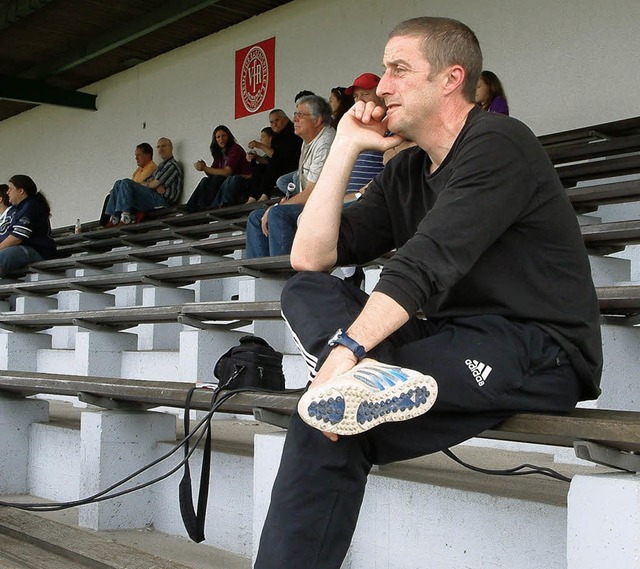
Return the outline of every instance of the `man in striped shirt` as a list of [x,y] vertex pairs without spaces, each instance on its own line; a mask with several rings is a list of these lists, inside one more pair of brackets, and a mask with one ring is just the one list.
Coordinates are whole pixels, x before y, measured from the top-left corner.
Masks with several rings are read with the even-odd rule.
[[[349,201],[358,193],[378,174],[383,170],[383,153],[376,151],[364,151],[359,156],[354,165],[348,184],[346,196],[346,201]],[[365,73],[356,77],[352,85],[345,90],[345,95],[352,95],[355,102],[362,101],[365,103],[369,101],[375,102],[375,104],[384,108],[384,102],[376,93],[376,88],[381,78],[372,73]]]
[[157,147],[158,153],[162,161],[148,180],[138,183],[130,179],[117,180],[114,185],[105,211],[110,217],[107,226],[111,226],[134,223],[138,220],[133,212],[144,213],[160,207],[169,207],[178,202],[182,188],[182,171],[180,166],[173,156],[173,148],[171,140],[163,137],[158,140]]

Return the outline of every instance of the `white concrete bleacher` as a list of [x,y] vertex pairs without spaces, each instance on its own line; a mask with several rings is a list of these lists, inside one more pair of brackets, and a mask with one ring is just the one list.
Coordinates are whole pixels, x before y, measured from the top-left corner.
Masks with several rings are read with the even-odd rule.
[[[372,476],[360,521],[346,567],[380,567],[512,567],[533,568],[622,567],[637,551],[629,532],[637,530],[640,514],[629,505],[638,485],[633,475],[605,472],[570,459],[563,449],[476,440],[458,451],[467,460],[490,467],[567,460],[556,468],[574,477],[571,485],[539,478],[495,479],[466,471],[436,456],[378,469]],[[0,292],[26,294],[8,303],[16,306],[0,323],[13,331],[0,333],[0,367],[12,370],[191,382],[210,378],[214,361],[247,329],[265,337],[284,354],[288,387],[303,385],[307,373],[280,319],[254,321],[251,327],[195,327],[179,323],[177,317],[204,303],[276,302],[286,273],[274,276],[243,261],[240,248],[229,256],[211,259],[184,249],[164,259],[119,260],[111,267],[72,267],[73,275],[36,274],[27,277],[34,285],[0,284]],[[48,402],[41,400],[0,398],[2,430],[21,433],[0,456],[19,456],[29,449],[23,469],[0,469],[1,493],[29,493],[50,499],[73,499],[100,488],[165,452],[176,438],[175,417],[166,413],[75,407],[64,420],[46,421]],[[217,446],[214,454],[207,543],[250,558],[257,542],[284,436],[279,430],[233,419],[217,423]],[[639,307],[632,292],[616,285],[629,282],[630,262],[607,255],[635,240],[599,227],[596,215],[582,215],[585,240],[593,253],[592,262],[604,312],[618,315],[603,324],[606,363],[602,397],[589,407],[639,411],[638,394],[634,382],[639,331],[631,325]],[[80,524],[95,529],[149,525],[166,532],[184,535],[178,513],[176,476],[128,498],[80,508]],[[219,263],[219,278],[210,266],[192,284],[184,285],[178,273],[202,262],[202,266]],[[110,303],[122,318],[115,330],[105,327],[105,321],[91,321],[88,313],[108,314]],[[574,168],[566,180],[603,173],[600,165]],[[169,314],[174,307],[180,307],[165,323],[150,322],[153,311]],[[174,266],[180,287],[159,286],[171,270]],[[616,513],[609,526],[592,515],[599,511]],[[107,291],[88,292],[92,281],[107,281]],[[35,331],[57,319],[64,324],[51,332]],[[64,278],[76,288],[51,294]],[[138,315],[142,320],[146,309],[149,322],[127,329]],[[82,312],[77,326],[68,327],[72,312]],[[582,190],[569,188],[568,193],[577,204]],[[244,276],[233,276],[241,266],[249,269]],[[376,270],[366,270],[370,288]],[[122,273],[140,273],[118,282]],[[601,235],[600,241],[589,244],[592,235]],[[222,324],[216,318],[199,322]],[[215,233],[203,239],[223,238]],[[606,538],[598,532],[608,526]]]

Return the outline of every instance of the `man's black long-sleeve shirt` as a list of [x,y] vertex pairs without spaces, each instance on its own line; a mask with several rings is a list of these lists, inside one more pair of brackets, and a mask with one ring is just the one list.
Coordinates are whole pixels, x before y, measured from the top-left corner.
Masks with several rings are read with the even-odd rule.
[[431,160],[421,148],[408,149],[392,160],[371,184],[361,200],[343,212],[338,245],[338,265],[367,262],[391,250],[398,250],[385,265],[375,290],[388,295],[412,315],[422,310],[428,318],[450,318],[482,314],[497,314],[510,319],[533,322],[543,328],[564,347],[583,383],[584,400],[598,396],[602,362],[598,305],[588,259],[574,212],[549,158],[531,131],[518,120],[474,108],[444,161],[434,173],[430,173]]

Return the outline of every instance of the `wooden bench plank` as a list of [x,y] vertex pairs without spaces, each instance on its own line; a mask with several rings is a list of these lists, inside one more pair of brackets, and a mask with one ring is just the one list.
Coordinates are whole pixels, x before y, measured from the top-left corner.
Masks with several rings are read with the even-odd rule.
[[262,274],[273,276],[287,276],[293,273],[288,256],[237,259],[233,259],[176,267],[168,267],[128,272],[121,272],[81,277],[73,277],[32,282],[19,282],[0,285],[0,297],[25,293],[50,295],[65,290],[80,290],[91,289],[97,292],[111,290],[119,286],[142,285],[146,282],[158,284],[160,282],[169,286],[183,286],[204,279],[245,274]]
[[[123,329],[145,323],[177,322],[181,316],[203,322],[266,319],[280,319],[280,301],[274,300],[249,302],[231,301],[205,302],[153,307],[118,307],[87,311],[64,311],[54,310],[42,313],[28,313],[0,312],[0,328],[15,329],[43,330],[55,326],[70,326],[92,324],[118,327]],[[630,316],[640,313],[640,285],[596,287],[601,314],[615,316]]]
[[596,290],[599,300],[601,312],[608,315],[627,316],[632,316],[640,314],[640,285],[625,285],[621,286],[597,287]]
[[601,205],[617,203],[622,203],[640,200],[640,180],[631,180],[628,181],[569,188],[566,192],[574,208],[577,212],[586,211],[592,211],[596,209]]
[[568,146],[563,146],[548,148],[547,153],[552,161],[556,166],[563,163],[613,156],[625,153],[630,153],[640,151],[640,134],[630,136],[577,144]]
[[[577,409],[567,415],[519,414],[505,421],[499,426],[480,435],[489,438],[571,447],[575,440],[591,440],[622,450],[640,452],[640,413],[635,412],[594,409]],[[79,393],[87,393],[104,398],[147,405],[183,408],[187,392],[194,384],[178,382],[75,376],[29,372],[0,371],[0,390],[15,393],[42,393],[75,396]],[[255,407],[290,416],[296,407],[300,391],[269,394],[256,392],[236,394],[220,408],[225,412],[242,414],[252,414]],[[198,389],[192,398],[192,408],[200,410],[208,410],[211,402],[211,390]]]
[[566,165],[561,165],[556,167],[556,171],[561,181],[565,187],[575,186],[580,181],[582,181],[626,175],[640,173],[640,155],[617,157],[605,160],[596,160]]
[[[87,233],[67,244],[62,244],[59,248],[59,252],[63,255],[86,252],[101,252],[108,251],[116,247],[139,245],[151,245],[158,242],[182,239],[195,240],[222,233],[244,230],[246,223],[246,217],[218,221],[212,221],[198,225],[174,227],[164,227],[147,231],[129,231],[118,228]],[[142,227],[141,223],[138,227]]]
[[585,225],[581,226],[581,231],[585,244],[588,249],[599,248],[597,247],[612,249],[622,250],[628,245],[640,243],[640,220],[628,220],[630,221],[611,222]]
[[0,312],[0,328],[38,331],[57,326],[79,326],[83,327],[102,326],[123,329],[134,327],[140,324],[165,323],[178,322],[181,315],[202,322],[268,319],[277,319],[281,317],[279,301],[242,302],[238,301],[220,301],[216,302],[190,303],[177,305],[145,307],[118,307],[85,311],[50,311],[42,313],[26,313]]
[[640,412],[593,409],[577,409],[567,415],[520,414],[508,419],[497,428],[483,434],[483,437],[521,442],[527,442],[572,447],[575,440],[584,440],[593,441],[625,451],[640,452]]
[[172,256],[208,253],[227,254],[244,248],[246,241],[245,234],[219,237],[209,237],[197,241],[165,244],[157,244],[146,247],[141,246],[129,247],[117,250],[100,253],[85,253],[62,259],[54,259],[32,263],[29,267],[30,272],[61,272],[75,268],[85,268],[89,266],[100,268],[106,268],[122,262],[145,260],[152,262],[165,260]]
[[609,138],[621,136],[627,136],[635,134],[640,134],[640,116],[589,126],[538,136],[538,139],[544,147],[549,147],[560,144],[572,143],[577,141],[588,140],[596,140],[605,137]]

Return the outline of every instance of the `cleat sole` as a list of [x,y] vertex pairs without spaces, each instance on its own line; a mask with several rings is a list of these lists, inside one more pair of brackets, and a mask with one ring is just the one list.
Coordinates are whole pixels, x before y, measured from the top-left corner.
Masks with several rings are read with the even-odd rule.
[[402,369],[409,376],[407,380],[377,391],[373,390],[362,382],[355,380],[349,372],[325,383],[316,388],[309,389],[301,398],[298,405],[298,411],[301,417],[307,424],[320,430],[341,435],[352,435],[359,434],[383,423],[408,420],[424,414],[433,406],[437,396],[438,388],[435,379],[413,370]]

